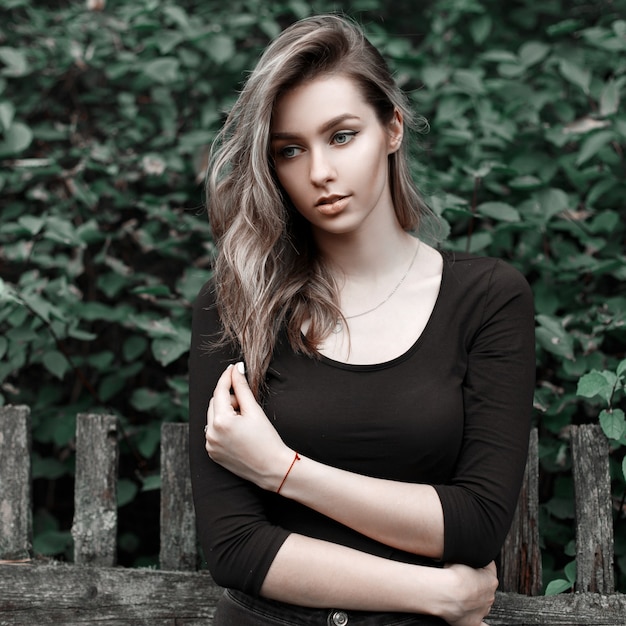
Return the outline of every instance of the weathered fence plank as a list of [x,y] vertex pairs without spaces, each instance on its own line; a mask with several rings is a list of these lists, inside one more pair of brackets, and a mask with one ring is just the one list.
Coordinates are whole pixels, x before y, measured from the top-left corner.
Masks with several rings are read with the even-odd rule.
[[18,559],[28,557],[31,551],[32,530],[31,459],[30,454],[31,442],[30,410],[24,406],[0,407],[0,559]]
[[588,593],[574,593],[551,596],[539,596],[533,597],[509,593],[498,593],[492,610],[485,621],[491,626],[626,626],[626,595],[622,594],[603,595]]
[[111,415],[89,414],[82,414],[77,416],[76,435],[76,453],[75,508],[72,535],[74,539],[74,562],[78,564],[106,566],[114,565],[116,561],[117,509],[117,474],[118,456],[117,433],[117,418]]
[[576,553],[577,576],[576,591],[589,592],[610,593],[614,592],[614,572],[613,568],[614,548],[611,489],[609,466],[609,448],[607,440],[599,425],[584,425],[571,428],[571,440],[575,494],[576,526]]
[[160,568],[168,570],[196,570],[198,558],[198,551],[196,540],[195,514],[193,505],[188,457],[188,424],[165,423],[162,427],[161,450],[161,481],[160,534]]
[[538,434],[537,429],[533,429],[530,435],[528,457],[523,483],[518,502],[518,506],[510,530],[503,547],[502,553],[500,577],[502,590],[533,596],[538,595],[542,589],[542,571],[538,524],[539,499],[538,494]]
[[210,623],[221,589],[215,586],[207,572],[167,572],[155,570],[56,564],[0,565],[0,626],[27,626],[51,624],[67,626],[101,624],[105,626],[131,625],[206,626]]
[[[77,566],[62,564],[34,564],[30,565],[0,565],[0,626],[26,626],[52,624],[74,625],[100,624],[104,626],[145,625],[207,626],[211,624],[216,604],[223,590],[214,584],[208,573],[160,571],[155,570]],[[487,621],[491,626],[623,626],[626,622],[626,594],[605,595],[586,593],[533,597],[510,593],[499,593]]]

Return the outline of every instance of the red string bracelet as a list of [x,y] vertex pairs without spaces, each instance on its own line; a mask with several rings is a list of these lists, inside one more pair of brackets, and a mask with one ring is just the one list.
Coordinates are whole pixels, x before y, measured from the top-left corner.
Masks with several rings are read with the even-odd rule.
[[279,494],[285,482],[295,463],[301,458],[297,452],[295,452],[295,454],[294,458],[277,490],[276,491],[277,494]]

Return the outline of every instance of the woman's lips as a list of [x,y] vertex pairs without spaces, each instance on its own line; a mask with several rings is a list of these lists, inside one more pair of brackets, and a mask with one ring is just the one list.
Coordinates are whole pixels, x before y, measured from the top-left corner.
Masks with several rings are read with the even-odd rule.
[[339,213],[343,211],[347,205],[349,201],[349,196],[341,196],[343,197],[330,198],[327,200],[323,200],[319,202],[316,206],[317,210],[321,213],[325,215],[334,215]]

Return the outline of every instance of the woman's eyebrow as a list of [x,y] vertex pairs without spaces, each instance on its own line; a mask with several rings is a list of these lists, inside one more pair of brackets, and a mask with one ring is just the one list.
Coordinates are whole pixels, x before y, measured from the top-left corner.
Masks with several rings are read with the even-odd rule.
[[[329,120],[320,126],[317,133],[323,134],[339,124],[349,119],[360,120],[359,116],[349,113],[343,113]],[[271,140],[294,140],[300,137],[299,133],[285,132],[271,132]]]

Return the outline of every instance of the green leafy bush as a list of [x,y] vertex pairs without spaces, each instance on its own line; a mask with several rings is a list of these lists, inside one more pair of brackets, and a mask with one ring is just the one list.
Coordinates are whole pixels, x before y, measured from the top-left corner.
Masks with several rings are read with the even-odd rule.
[[[158,441],[161,421],[186,420],[186,357],[189,339],[190,303],[211,270],[211,233],[203,212],[202,181],[208,146],[246,73],[267,41],[295,18],[336,8],[333,2],[237,0],[227,3],[162,0],[63,2],[42,6],[30,0],[7,0],[0,11],[7,28],[0,35],[0,401],[29,404],[33,409],[37,550],[55,554],[68,554],[75,414],[86,410],[113,411],[122,419],[121,562],[145,563],[154,560],[156,540],[140,538],[132,515],[156,505]],[[537,318],[537,387],[535,400],[542,467],[542,534],[546,580],[571,580],[573,496],[569,465],[568,426],[598,420],[611,440],[619,582],[625,589],[626,539],[622,508],[626,484],[622,462],[626,436],[624,409],[626,292],[624,146],[626,142],[626,1],[435,0],[420,3],[361,0],[345,10],[363,23],[371,39],[382,49],[430,130],[418,136],[413,171],[434,211],[442,218],[443,247],[506,258],[526,274],[535,294]]]

